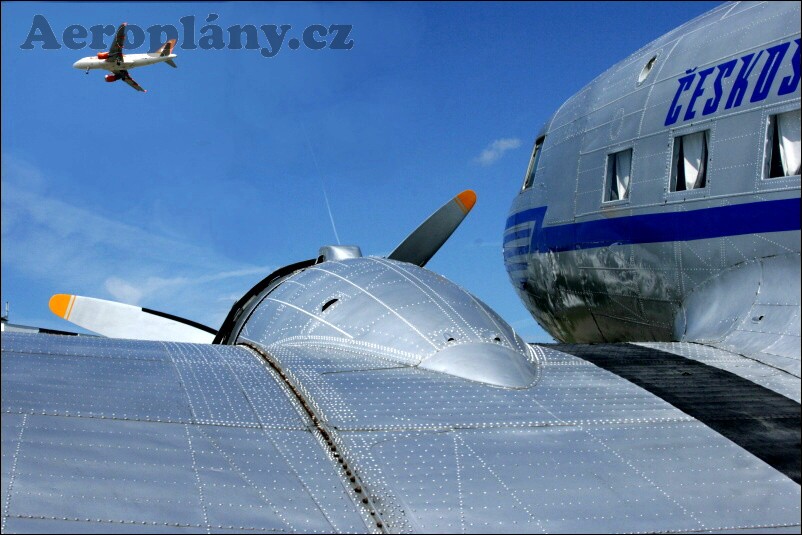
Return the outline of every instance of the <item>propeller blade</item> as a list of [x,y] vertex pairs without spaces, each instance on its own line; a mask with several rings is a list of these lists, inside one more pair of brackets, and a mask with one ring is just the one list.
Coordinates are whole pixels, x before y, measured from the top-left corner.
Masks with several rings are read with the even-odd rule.
[[435,212],[416,229],[388,256],[389,259],[412,263],[422,267],[428,262],[453,233],[473,207],[476,201],[476,194],[471,190],[465,190],[449,201]]
[[57,294],[50,297],[49,308],[54,314],[86,329],[107,337],[113,338],[200,343],[212,343],[217,331],[208,327],[190,320],[153,310],[107,300],[66,294]]

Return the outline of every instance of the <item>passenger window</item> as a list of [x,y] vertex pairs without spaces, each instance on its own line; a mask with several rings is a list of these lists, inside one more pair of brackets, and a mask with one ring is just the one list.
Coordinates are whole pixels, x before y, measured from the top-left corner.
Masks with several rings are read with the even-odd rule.
[[767,133],[764,169],[764,178],[773,178],[800,175],[800,109],[792,111],[770,116]]
[[708,156],[708,144],[709,130],[675,137],[673,145],[671,184],[671,191],[682,191],[705,188]]
[[522,191],[529,188],[533,185],[542,146],[546,136],[544,136],[537,139],[536,141],[527,171],[524,184],[522,188]]
[[631,179],[632,148],[626,150],[607,155],[606,176],[604,202],[628,199]]

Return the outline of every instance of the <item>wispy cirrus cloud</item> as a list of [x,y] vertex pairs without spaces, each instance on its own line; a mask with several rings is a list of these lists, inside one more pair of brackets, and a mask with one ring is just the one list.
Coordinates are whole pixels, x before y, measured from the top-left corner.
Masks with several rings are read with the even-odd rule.
[[219,325],[234,300],[276,267],[243,263],[220,254],[212,249],[98,214],[87,208],[67,202],[48,192],[47,181],[35,166],[4,153],[2,167],[2,263],[4,271],[9,268],[34,280],[56,293],[75,293],[146,306],[187,317],[214,327]]
[[504,153],[510,150],[518,148],[521,144],[521,140],[517,138],[502,138],[493,141],[488,145],[474,161],[484,166],[488,166],[494,163],[502,157]]

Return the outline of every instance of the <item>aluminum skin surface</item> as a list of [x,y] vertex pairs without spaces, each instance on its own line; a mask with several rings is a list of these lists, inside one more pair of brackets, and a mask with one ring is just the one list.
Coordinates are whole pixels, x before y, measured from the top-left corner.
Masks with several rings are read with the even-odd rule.
[[285,342],[254,351],[246,347],[2,333],[3,532],[244,532],[557,532],[766,530],[796,532],[800,525],[800,486],[765,462],[659,397],[604,369],[553,348],[536,347],[539,381],[527,388],[504,388],[382,358],[369,347]]
[[[516,199],[504,239],[510,277],[538,320],[561,340],[616,341],[637,339],[639,344],[528,345],[496,313],[464,289],[421,267],[458,225],[476,198],[463,192],[428,219],[388,258],[364,257],[356,246],[326,246],[314,258],[279,268],[236,302],[211,344],[2,332],[2,482],[2,533],[44,532],[311,533],[372,533],[799,532],[802,525],[799,384],[799,175],[766,179],[765,135],[799,108],[799,93],[776,93],[768,78],[794,88],[788,58],[798,57],[799,4],[736,3],[720,7],[657,40],[607,72],[559,109],[539,138],[526,187]],[[690,81],[730,70],[722,86],[730,94],[750,93],[737,104],[704,100]],[[733,69],[766,60],[763,79]],[[684,155],[709,149],[710,159],[692,162]],[[671,169],[674,155],[687,161],[680,176]],[[677,183],[704,187],[671,192]],[[618,173],[631,162],[632,176]]]
[[391,365],[418,366],[501,387],[524,388],[534,383],[538,376],[536,356],[522,339],[489,307],[445,278],[412,264],[373,257],[324,262],[297,272],[270,289],[254,307],[237,340],[257,343],[270,353],[273,347],[288,345],[364,351],[375,355]]
[[2,333],[2,532],[197,532],[266,531],[341,532],[365,531],[367,519],[362,519],[308,419],[294,399],[253,351],[240,347],[30,334]]
[[[799,2],[745,2],[725,4],[656,39],[609,69],[568,100],[550,118],[537,137],[543,137],[531,183],[514,198],[505,232],[504,259],[513,286],[538,323],[558,340],[566,342],[702,342],[741,352],[750,357],[796,361],[793,372],[799,378],[800,332],[800,177],[798,169],[789,176],[772,178],[769,167],[773,121],[782,114],[796,113],[797,130],[800,104],[799,71],[800,7]],[[701,188],[672,191],[673,150],[683,136],[707,131],[706,183]],[[611,156],[630,150],[632,168],[624,198],[608,199],[607,181]]]

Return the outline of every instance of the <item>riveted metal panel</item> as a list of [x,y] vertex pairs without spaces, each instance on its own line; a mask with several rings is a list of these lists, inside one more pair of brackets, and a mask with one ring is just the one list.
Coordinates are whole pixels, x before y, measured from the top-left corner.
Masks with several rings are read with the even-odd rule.
[[2,343],[3,531],[92,531],[219,532],[242,531],[311,532],[364,532],[367,528],[355,503],[344,486],[340,469],[324,448],[319,433],[310,428],[310,420],[286,387],[255,352],[239,347],[94,339],[90,342],[76,337],[2,333]]
[[795,525],[799,524],[799,486],[753,457],[744,456],[742,450],[698,422],[659,422],[651,424],[623,424],[541,427],[518,429],[459,429],[441,432],[366,433],[342,432],[343,450],[355,460],[367,487],[380,498],[381,510],[392,529],[431,532],[536,532],[704,531],[724,528]]
[[457,532],[521,531],[528,532],[669,531],[785,526],[800,524],[798,484],[704,424],[634,384],[591,363],[550,348],[537,348],[543,375],[537,385],[525,390],[503,389],[406,366],[388,367],[384,361],[366,355],[352,360],[354,355],[332,348],[281,347],[271,353],[291,381],[314,406],[342,454],[364,484],[363,492],[370,497],[390,531]]
[[707,364],[730,372],[785,396],[799,403],[802,399],[799,378],[783,369],[737,353],[720,348],[697,343],[667,343],[653,342],[636,344],[675,354]]
[[332,349],[334,354],[341,350],[378,359],[385,365],[418,366],[433,368],[444,373],[505,387],[524,388],[537,380],[537,363],[530,349],[506,322],[472,295],[439,275],[411,264],[371,257],[325,262],[295,274],[263,298],[240,333],[239,341],[256,344],[270,354],[281,353],[286,347]]

